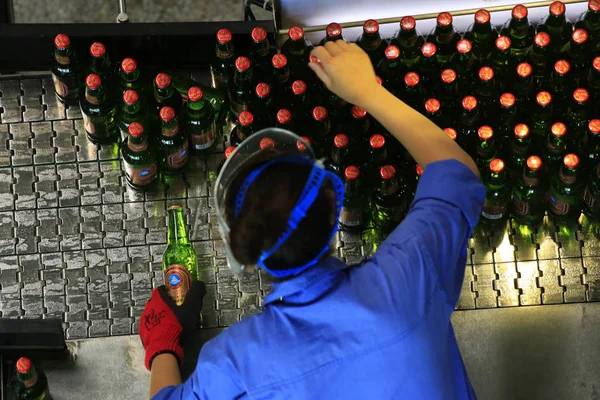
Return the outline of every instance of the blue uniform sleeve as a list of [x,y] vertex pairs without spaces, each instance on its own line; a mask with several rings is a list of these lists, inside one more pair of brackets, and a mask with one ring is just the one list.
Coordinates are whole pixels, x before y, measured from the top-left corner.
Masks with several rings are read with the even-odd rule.
[[419,182],[416,195],[406,218],[392,233],[380,247],[374,257],[377,264],[389,268],[433,268],[433,274],[427,274],[437,277],[450,305],[454,307],[458,300],[463,281],[467,255],[467,244],[473,228],[478,222],[486,191],[484,186],[479,179],[468,167],[456,160],[445,160],[432,163],[427,166]]

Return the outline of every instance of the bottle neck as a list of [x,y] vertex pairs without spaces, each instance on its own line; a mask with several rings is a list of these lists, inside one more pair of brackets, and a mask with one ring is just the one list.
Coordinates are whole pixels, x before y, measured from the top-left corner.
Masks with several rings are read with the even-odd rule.
[[86,86],[85,97],[88,103],[96,105],[99,105],[103,103],[104,98],[103,93],[102,86],[100,86],[96,89],[91,89],[87,87]]
[[369,160],[375,165],[383,165],[386,163],[387,157],[387,151],[385,145],[379,148],[375,148],[371,147],[370,149],[369,156]]
[[125,114],[134,115],[140,112],[140,106],[139,101],[138,101],[134,103],[130,105],[130,104],[123,103],[123,110]]
[[577,183],[578,173],[578,168],[569,168],[567,167],[563,164],[560,169],[559,176],[560,181],[566,185],[573,185]]
[[59,49],[55,47],[54,54],[55,59],[59,64],[64,65],[69,65],[71,62],[71,50],[69,46],[65,49]]
[[187,108],[190,115],[198,115],[203,114],[203,113],[206,109],[206,105],[207,101],[203,98],[199,99],[201,100],[195,101],[188,101],[187,104]]
[[546,143],[546,148],[550,153],[555,155],[559,155],[563,154],[566,150],[566,143],[563,137],[559,137],[555,136],[550,133],[547,138]]
[[495,189],[503,187],[505,183],[505,179],[506,175],[504,170],[500,171],[502,172],[497,173],[490,171],[487,177],[487,184],[486,186],[490,187],[493,189]]
[[341,170],[341,169],[346,163],[348,156],[348,146],[341,148],[334,146],[332,150],[332,154],[331,155],[333,163]]
[[540,181],[540,175],[538,170],[533,170],[526,166],[525,167],[522,177],[524,183],[528,186],[533,187],[538,185]]
[[243,125],[239,124],[237,127],[238,134],[238,138],[243,141],[245,139],[254,133],[254,128],[253,130],[252,124],[248,125]]
[[252,79],[252,72],[251,68],[248,68],[248,69],[244,71],[240,71],[236,69],[234,75],[234,81],[237,86],[245,86],[250,84]]
[[344,189],[346,197],[351,196],[357,196],[361,194],[360,182],[360,178],[356,178],[358,179],[346,179]]
[[461,124],[467,126],[473,126],[477,124],[479,120],[479,108],[477,107],[472,110],[467,110],[463,109],[460,119]]
[[554,27],[559,27],[566,23],[566,19],[565,14],[563,14],[558,16],[552,15],[554,14],[549,14],[547,20],[547,25]]
[[259,42],[252,41],[253,53],[255,56],[260,57],[265,57],[269,55],[270,46],[269,42],[266,39]]
[[171,86],[170,85],[162,89],[156,86],[155,87],[155,97],[157,101],[162,102],[167,99],[171,97],[173,94],[173,90]]
[[38,379],[38,374],[36,368],[32,364],[29,370],[29,371],[23,374],[18,372],[17,373],[18,380],[27,388],[29,388],[35,385]]
[[216,54],[217,58],[224,59],[228,59],[233,57],[235,52],[233,44],[231,42],[223,44],[217,43],[216,48]]
[[121,79],[126,82],[130,83],[134,82],[139,78],[140,74],[139,70],[137,69],[135,69],[135,70],[129,73],[122,71],[121,74]]
[[600,151],[600,134],[594,134],[588,131],[587,131],[585,135],[583,137],[583,143],[586,149],[590,150],[594,150],[594,152]]
[[276,81],[280,84],[284,84],[289,81],[290,73],[289,67],[286,65],[285,67],[281,68],[277,68],[273,67],[273,74],[275,78]]
[[109,66],[109,62],[108,57],[106,54],[100,57],[92,57],[92,71],[96,73],[102,74]]
[[396,194],[399,190],[399,185],[397,177],[394,176],[393,178],[389,179],[381,179],[380,192],[382,195],[387,196]]
[[179,124],[177,119],[176,117],[168,121],[161,121],[161,135],[164,137],[172,137],[176,135],[178,133],[179,129]]
[[374,50],[378,48],[381,43],[382,39],[379,33],[380,32],[370,33],[363,32],[360,42],[363,47],[368,50]]
[[142,135],[138,137],[134,137],[130,135],[129,135],[127,139],[127,145],[130,150],[135,153],[140,153],[146,150],[148,147],[147,139],[145,135]]
[[407,46],[411,46],[415,44],[418,40],[418,36],[417,32],[415,28],[408,30],[401,29],[400,31],[399,38],[401,38],[403,43],[407,45]]
[[493,155],[495,154],[495,142],[493,137],[487,140],[480,139],[479,142],[476,152],[478,156],[485,159],[489,158]]
[[182,209],[177,209],[173,210],[169,210],[168,225],[168,244],[190,244],[187,236],[186,227],[183,215]]
[[475,22],[473,28],[473,32],[480,34],[490,34],[492,31],[491,23],[489,22],[483,23]]

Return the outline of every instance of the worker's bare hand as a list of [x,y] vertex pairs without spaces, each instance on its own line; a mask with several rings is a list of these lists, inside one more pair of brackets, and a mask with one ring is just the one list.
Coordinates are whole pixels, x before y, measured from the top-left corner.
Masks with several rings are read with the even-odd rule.
[[328,42],[323,46],[318,46],[312,50],[311,55],[321,62],[310,62],[309,66],[323,82],[328,89],[350,103],[365,108],[368,101],[379,88],[374,70],[368,55],[354,43],[349,44],[342,40]]

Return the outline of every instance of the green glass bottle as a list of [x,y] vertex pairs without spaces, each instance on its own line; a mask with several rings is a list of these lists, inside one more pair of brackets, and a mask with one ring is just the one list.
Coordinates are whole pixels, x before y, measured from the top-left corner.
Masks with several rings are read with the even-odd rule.
[[380,177],[372,198],[372,220],[375,226],[383,232],[388,233],[395,229],[401,222],[407,210],[407,200],[404,186],[394,167],[390,165],[385,165],[380,168]]
[[567,126],[561,122],[555,122],[548,131],[544,148],[543,149],[543,154],[544,170],[546,175],[551,175],[558,172],[562,163],[564,157],[566,153],[567,145]]
[[580,169],[584,177],[600,162],[600,119],[591,119],[588,124],[588,128],[586,132],[582,137],[579,143],[578,154],[580,155],[581,167]]
[[583,188],[580,179],[579,169],[580,165],[580,161],[578,156],[572,153],[565,156],[560,170],[552,176],[550,185],[546,200],[548,210],[550,215],[558,225],[563,225],[571,223],[577,220],[581,214],[583,199]]
[[474,91],[477,98],[481,105],[482,110],[487,111],[486,117],[489,117],[489,111],[496,107],[496,103],[498,99],[498,95],[500,92],[500,83],[497,78],[493,69],[489,66],[485,66],[480,68],[475,82]]
[[116,115],[116,105],[111,100],[108,95],[101,79],[97,74],[89,74],[86,79],[86,87],[84,96],[81,97],[80,104],[84,125],[88,139],[94,143],[111,143],[118,140],[119,133],[115,117]]
[[[311,99],[308,92],[308,88],[305,82],[301,80],[295,80],[291,86],[291,96],[290,107],[294,112],[297,121],[305,121],[309,119]],[[336,115],[335,113],[339,108],[343,108],[348,104],[332,93],[330,103],[333,111],[332,115]],[[336,101],[339,99],[342,103],[337,104]]]
[[272,95],[271,86],[264,82],[262,82],[257,84],[255,91],[255,97],[252,103],[251,108],[257,118],[257,122],[260,129],[274,126],[275,100]]
[[531,140],[529,127],[526,124],[520,123],[514,127],[514,133],[513,138],[509,141],[505,147],[505,153],[504,158],[506,161],[509,175],[513,178],[520,176],[531,152]]
[[430,35],[428,36],[427,41],[434,43],[437,48],[437,60],[440,65],[444,65],[448,63],[455,51],[457,43],[461,38],[460,33],[454,28],[452,15],[447,12],[443,12],[437,15],[436,26]]
[[378,75],[382,78],[384,87],[385,87],[393,93],[396,93],[400,86],[400,81],[404,75],[403,68],[400,58],[401,51],[396,45],[390,45],[384,51],[385,56],[381,61],[378,67]]
[[10,386],[13,393],[13,400],[52,400],[48,386],[48,381],[44,371],[34,366],[30,359],[22,357],[17,360],[15,368],[15,372],[10,381]]
[[311,114],[312,118],[309,130],[305,135],[310,137],[313,143],[313,148],[317,157],[318,158],[322,157],[332,145],[333,137],[331,134],[331,121],[327,109],[322,106],[318,106],[313,109]]
[[[289,29],[288,38],[281,48],[281,53],[286,56],[292,70],[296,71],[299,69],[300,74],[299,78],[304,79],[303,75],[308,68],[305,64],[307,59],[306,54],[312,46],[310,42],[306,39],[304,30],[299,26],[293,26]],[[307,67],[305,69],[301,67]]]
[[551,41],[552,52],[556,54],[569,40],[573,31],[572,23],[566,18],[566,5],[560,1],[554,1],[549,8],[549,14],[539,23],[537,28],[538,32],[546,32],[550,35]]
[[535,99],[535,103],[532,110],[530,110],[529,119],[529,126],[532,132],[532,137],[535,143],[541,143],[544,139],[552,123],[553,101],[552,95],[546,91],[537,92]]
[[541,223],[545,212],[545,195],[547,188],[543,179],[542,161],[540,157],[533,155],[528,157],[520,175],[515,181],[512,200],[512,215],[518,224],[527,225],[537,225]]
[[563,47],[563,53],[570,61],[577,75],[582,75],[587,72],[591,64],[591,58],[590,56],[592,44],[588,33],[585,29],[579,28],[572,32],[570,41]]
[[174,109],[165,105],[160,111],[161,127],[161,133],[157,140],[158,149],[160,156],[159,165],[162,172],[168,174],[177,174],[181,172],[187,164],[189,157],[188,137],[184,131],[180,129],[180,125]]
[[247,57],[241,56],[235,60],[235,69],[233,79],[229,84],[228,89],[228,94],[232,113],[236,118],[243,111],[247,111],[250,107],[251,100],[254,94],[254,75],[250,60]]
[[391,44],[397,46],[400,50],[400,61],[406,70],[414,70],[419,62],[421,53],[420,52],[421,46],[425,43],[423,38],[416,28],[416,20],[411,16],[404,16],[400,22],[400,30],[391,41]]
[[404,77],[403,81],[404,85],[400,93],[400,98],[407,104],[413,108],[418,109],[420,100],[423,92],[424,91],[422,82],[419,74],[415,72],[408,72]]
[[574,78],[570,63],[566,60],[562,59],[556,62],[550,77],[549,84],[549,88],[555,103],[559,109],[565,109],[568,103],[569,96],[574,85]]
[[465,92],[472,84],[473,79],[476,66],[478,63],[473,51],[473,46],[471,41],[467,39],[461,39],[457,44],[456,52],[454,54],[451,60],[451,65],[458,75],[459,85],[461,87],[461,91]]
[[272,67],[270,80],[273,84],[277,91],[279,96],[285,96],[284,92],[286,87],[290,84],[290,76],[291,78],[290,70],[286,56],[280,53],[273,55],[271,62]]
[[251,48],[250,53],[255,70],[259,78],[263,80],[269,79],[271,70],[271,59],[274,53],[274,49],[270,42],[265,29],[261,27],[254,27],[251,32]]
[[504,163],[501,159],[497,158],[491,161],[483,174],[483,182],[487,189],[485,200],[481,215],[481,223],[493,227],[503,227],[509,214],[509,208],[511,197],[511,192],[506,173]]
[[550,46],[551,42],[550,35],[545,32],[540,32],[535,35],[533,43],[529,53],[528,59],[533,68],[535,84],[537,90],[540,90],[547,85],[547,79],[550,74],[552,57],[551,47]]
[[501,144],[505,143],[510,140],[513,136],[516,119],[518,115],[518,109],[516,103],[516,98],[512,93],[506,92],[499,97],[497,112],[495,112],[493,120],[494,122],[494,130],[497,142]]
[[121,63],[121,68],[119,76],[119,94],[122,95],[125,91],[130,90],[135,90],[138,94],[142,94],[144,91],[144,85],[141,79],[141,75],[136,62],[133,58],[125,58]]
[[371,188],[374,183],[377,182],[379,175],[380,168],[385,165],[387,165],[390,158],[388,152],[388,147],[386,144],[386,140],[384,136],[380,134],[373,134],[369,139],[369,145],[367,154],[363,164],[360,169],[364,178],[363,183],[366,188]]
[[361,145],[367,142],[368,132],[370,129],[370,118],[365,109],[357,106],[352,106],[350,110],[350,116],[343,125],[343,131],[347,132],[350,137],[352,144]]
[[327,164],[327,168],[333,172],[337,175],[341,177],[346,167],[351,163],[350,146],[350,140],[346,134],[340,133],[335,136],[333,142],[332,150],[330,156],[330,160]]
[[216,142],[217,137],[220,135],[215,122],[213,109],[211,104],[204,98],[204,93],[199,87],[193,86],[188,91],[188,101],[185,107],[185,112],[183,124],[184,130],[190,141],[191,149],[194,154],[208,154],[211,150]]
[[384,51],[387,46],[387,42],[381,37],[379,30],[379,23],[373,19],[368,19],[363,25],[363,32],[356,42],[369,56],[373,65],[377,66],[384,56]]
[[512,10],[511,18],[503,28],[500,34],[508,36],[511,40],[511,50],[513,58],[516,62],[521,62],[525,61],[528,52],[533,42],[535,32],[535,28],[529,23],[528,16],[528,11],[527,7],[521,4],[517,4]]
[[479,64],[482,64],[493,49],[495,41],[498,36],[497,31],[491,26],[491,15],[486,9],[479,9],[474,16],[474,22],[468,29],[464,36],[464,37],[472,42],[473,46],[473,53],[476,60]]
[[513,80],[513,92],[516,98],[517,106],[523,115],[527,115],[530,103],[534,100],[536,91],[535,90],[535,82],[533,78],[533,69],[529,63],[523,62],[518,65],[515,70],[515,74]]
[[515,67],[514,61],[511,54],[511,42],[509,37],[504,35],[498,37],[495,41],[488,58],[489,64],[500,79],[500,82],[507,82],[510,78]]
[[581,15],[576,23],[576,28],[582,28],[586,30],[590,35],[595,48],[594,51],[596,51],[600,45],[600,41],[598,40],[600,37],[600,2],[597,0],[590,0],[588,3],[588,10]]
[[472,151],[477,142],[478,130],[481,125],[481,121],[482,117],[478,101],[475,97],[470,95],[464,97],[461,102],[462,108],[458,123],[458,137],[457,142],[465,151],[473,153]]
[[440,81],[438,85],[436,85],[436,89],[435,93],[442,103],[445,104],[450,105],[454,103],[458,95],[458,77],[456,73],[453,69],[446,69],[441,72],[440,77]]
[[333,22],[329,24],[328,24],[326,28],[326,35],[320,43],[320,45],[324,45],[326,42],[331,41],[342,40],[347,42],[343,35],[343,31],[342,27],[339,23]]
[[125,91],[122,97],[122,105],[121,112],[118,119],[118,125],[121,135],[121,140],[125,140],[129,132],[129,125],[133,122],[139,122],[145,126],[147,125],[146,116],[143,111],[140,102],[138,94],[135,90],[130,89]]
[[230,135],[230,145],[235,146],[239,146],[242,142],[244,140],[255,132],[254,124],[254,117],[252,113],[248,111],[242,111],[238,117],[236,125],[232,131]]
[[79,66],[70,42],[70,37],[64,34],[58,34],[54,40],[54,56],[51,63],[51,69],[53,82],[57,98],[63,103],[76,104],[79,99],[80,83]]
[[423,113],[425,116],[439,126],[445,126],[445,121],[443,117],[443,112],[441,104],[439,100],[435,98],[430,98],[425,100],[422,107]]
[[212,88],[219,89],[227,88],[229,82],[233,75],[235,59],[235,50],[232,32],[224,28],[218,31],[216,35],[216,41],[215,50],[210,64],[210,68],[212,81]]
[[574,144],[582,138],[586,131],[590,120],[591,106],[589,92],[583,88],[578,88],[573,91],[571,101],[566,111],[566,121],[570,134],[570,139]]
[[441,69],[437,56],[437,48],[435,44],[431,42],[425,42],[421,48],[421,58],[418,67],[418,72],[422,81],[422,85],[428,89],[426,90],[431,90]]
[[287,109],[280,109],[276,115],[276,127],[287,130],[292,132],[296,132],[297,130],[293,116],[291,112]]
[[590,91],[591,97],[592,95],[593,111],[594,115],[600,115],[600,56],[593,58],[591,69],[590,67],[587,77],[581,77],[582,84],[586,84]]
[[154,96],[156,113],[158,113],[162,107],[167,106],[173,108],[177,113],[181,110],[182,104],[182,98],[178,91],[173,88],[171,84],[171,77],[165,73],[160,73],[155,77],[154,84]]
[[475,161],[481,170],[485,170],[491,161],[496,158],[498,151],[498,147],[495,140],[493,130],[489,125],[484,125],[478,128],[478,142],[473,154],[474,154]]
[[168,208],[168,244],[162,258],[165,287],[167,292],[178,306],[183,304],[188,291],[191,289],[192,282],[198,280],[198,265],[196,253],[190,242],[187,234],[185,220],[183,214],[183,207],[180,205],[173,205]]
[[106,51],[106,48],[103,43],[98,42],[94,42],[90,47],[91,63],[89,69],[90,73],[93,73],[99,76],[102,80],[107,82],[111,81],[114,74],[114,70],[110,59]]
[[340,227],[347,231],[360,231],[364,226],[366,220],[367,204],[367,197],[362,187],[362,179],[360,171],[357,166],[352,165],[345,168],[344,175],[344,199],[340,216],[339,223]]
[[156,180],[158,176],[158,164],[156,155],[148,140],[147,135],[145,134],[143,125],[138,122],[134,122],[129,125],[129,136],[121,144],[120,151],[124,163],[126,180],[129,185],[136,189],[144,189],[150,187]]
[[597,165],[593,171],[591,176],[585,188],[583,196],[584,202],[584,207],[583,211],[586,216],[591,219],[595,222],[600,222],[600,165]]

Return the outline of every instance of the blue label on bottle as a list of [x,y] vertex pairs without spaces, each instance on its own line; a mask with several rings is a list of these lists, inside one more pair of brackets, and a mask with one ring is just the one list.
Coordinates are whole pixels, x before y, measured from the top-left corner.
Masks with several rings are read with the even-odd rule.
[[169,283],[172,288],[178,288],[181,284],[181,279],[178,275],[174,274],[169,277]]

